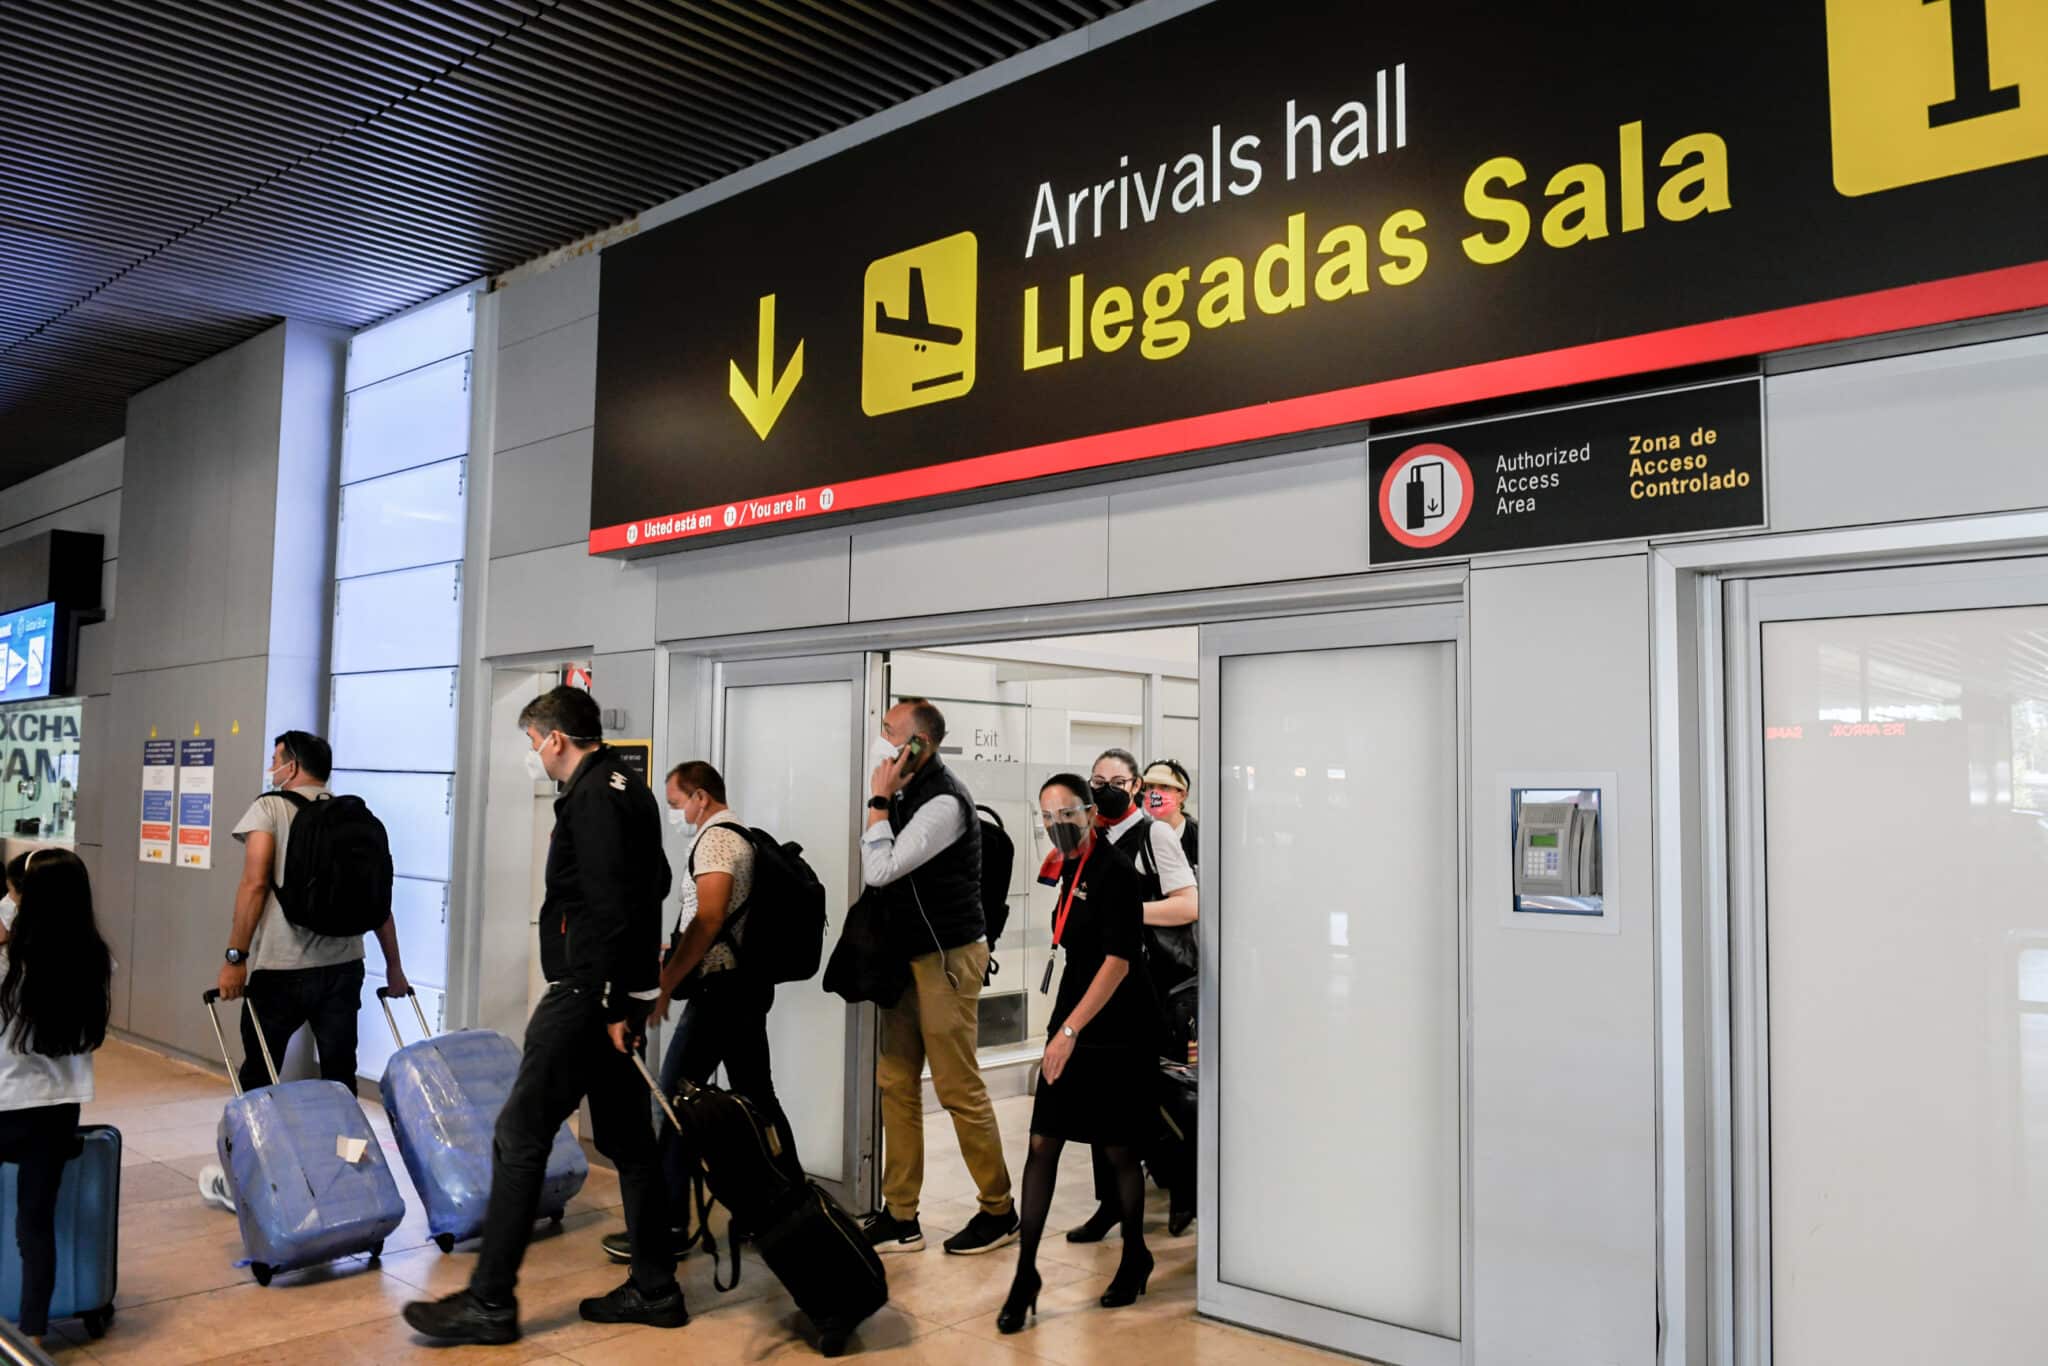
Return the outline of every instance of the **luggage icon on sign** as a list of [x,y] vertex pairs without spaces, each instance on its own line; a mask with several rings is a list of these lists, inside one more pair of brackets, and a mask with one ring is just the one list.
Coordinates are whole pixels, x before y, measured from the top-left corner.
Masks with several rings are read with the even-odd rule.
[[971,390],[975,381],[978,245],[975,235],[965,231],[876,260],[867,269],[864,288],[862,407],[872,417],[960,397]]
[[1442,443],[1424,442],[1405,450],[1388,469],[1379,489],[1378,510],[1383,528],[1397,543],[1412,548],[1431,548],[1445,543],[1462,528],[1470,513],[1474,495],[1471,469],[1460,454]]

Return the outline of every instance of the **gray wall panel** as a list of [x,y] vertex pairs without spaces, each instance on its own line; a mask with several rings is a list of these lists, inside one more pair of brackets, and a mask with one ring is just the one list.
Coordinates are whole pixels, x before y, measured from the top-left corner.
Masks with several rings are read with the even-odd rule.
[[850,569],[850,536],[843,533],[783,537],[763,542],[695,551],[653,559],[658,574],[656,638],[678,640],[846,622]]
[[490,555],[502,556],[570,544],[588,544],[593,429],[585,428],[527,446],[497,451],[491,471]]
[[1359,443],[1144,481],[1109,495],[1109,581],[1114,594],[1139,594],[1356,573],[1368,568],[1367,539],[1371,500],[1365,446]]
[[[210,870],[136,864],[134,847],[124,838],[112,847],[132,871],[134,912],[133,963],[149,965],[133,979],[130,1030],[196,1056],[212,1056],[215,1045],[197,996],[217,978],[240,873],[241,846],[228,835],[258,793],[267,744],[257,721],[263,707],[266,669],[261,659],[197,665],[118,676],[114,696],[114,792],[139,792],[142,743],[153,724],[165,738],[191,738],[195,726],[216,740],[214,857]],[[241,734],[230,734],[234,722],[241,722]]]
[[[622,727],[605,729],[606,738],[650,738],[653,734],[654,651],[650,650],[593,655],[593,695],[603,709],[623,709],[627,713]],[[660,774],[671,764],[657,753],[653,758],[653,779],[658,785]]]
[[1772,528],[1781,532],[2048,506],[2048,337],[2036,336],[1774,376],[1767,381],[1768,476]]
[[498,344],[508,346],[597,313],[599,305],[600,254],[593,252],[521,280],[499,292]]
[[1063,496],[913,519],[901,525],[852,533],[850,619],[863,620],[1094,599],[1108,595],[1108,499],[1106,494]]
[[498,449],[512,449],[594,424],[597,322],[594,316],[505,347],[500,350],[495,438]]
[[581,543],[491,560],[485,614],[483,656],[500,657],[563,650],[616,651],[648,647],[654,613],[655,571],[652,565],[590,557]]
[[[120,489],[123,478],[124,441],[117,440],[6,489],[0,497],[0,533],[5,533],[19,524],[55,514]],[[98,526],[82,525],[74,527],[58,523],[62,529],[95,530],[112,538],[112,533]],[[0,542],[12,537],[0,534]]]
[[272,537],[285,330],[282,325],[136,396],[129,407],[123,537],[124,556],[137,568],[123,588],[128,607],[117,635],[115,671],[126,672],[228,657],[232,638],[245,654],[259,653],[267,630],[270,579],[267,559]]
[[[115,784],[111,753],[107,740],[113,712],[110,696],[90,696],[83,699],[81,710],[81,734],[75,836],[79,843],[102,844],[107,840],[106,812],[112,804],[110,797]],[[127,811],[130,804],[124,802],[120,809]]]
[[115,626],[110,620],[82,625],[79,633],[77,691],[85,695],[105,694],[111,692],[112,680],[111,664]]
[[[1474,572],[1470,589],[1471,689],[1471,1169],[1477,1357],[1480,1361],[1649,1363],[1657,1360],[1656,1076],[1652,902],[1647,573],[1640,556]],[[1605,875],[1622,927],[1618,935],[1544,931],[1504,925],[1511,863],[1499,775],[1507,770],[1614,771],[1620,792],[1603,817],[1615,822],[1619,855]],[[1531,669],[1531,660],[1559,659],[1559,641],[1570,641],[1571,668]]]
[[[28,539],[45,531],[60,530],[96,533],[103,537],[103,556],[108,559],[117,558],[118,552],[121,496],[118,487],[47,515],[20,522],[0,530],[0,546]],[[11,503],[15,491],[7,490],[0,498]],[[8,516],[15,510],[10,506],[0,516]]]

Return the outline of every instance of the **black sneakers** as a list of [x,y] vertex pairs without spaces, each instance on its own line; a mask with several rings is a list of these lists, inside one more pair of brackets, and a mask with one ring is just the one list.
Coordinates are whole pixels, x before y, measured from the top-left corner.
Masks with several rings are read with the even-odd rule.
[[994,1251],[1015,1241],[1019,1233],[1020,1221],[1014,1209],[1001,1215],[978,1212],[964,1229],[945,1242],[943,1250],[952,1255],[979,1255]]
[[409,1302],[402,1311],[405,1322],[420,1334],[443,1342],[486,1345],[508,1345],[520,1339],[516,1303],[501,1307],[485,1305],[466,1289],[436,1301]]
[[635,1324],[663,1328],[677,1328],[687,1325],[690,1319],[680,1288],[672,1281],[660,1295],[649,1297],[630,1280],[605,1296],[581,1301],[578,1312],[585,1321],[604,1324]]
[[870,1244],[878,1254],[909,1253],[923,1250],[925,1242],[918,1219],[899,1220],[884,1209],[873,1212],[863,1219],[862,1225]]

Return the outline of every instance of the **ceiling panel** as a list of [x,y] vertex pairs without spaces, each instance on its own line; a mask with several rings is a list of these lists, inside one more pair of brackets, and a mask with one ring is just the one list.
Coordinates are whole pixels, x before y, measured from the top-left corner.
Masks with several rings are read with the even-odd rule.
[[127,397],[290,316],[353,328],[600,231],[662,202],[1122,9],[1122,0],[228,0],[7,0],[0,4],[0,488],[121,435]]

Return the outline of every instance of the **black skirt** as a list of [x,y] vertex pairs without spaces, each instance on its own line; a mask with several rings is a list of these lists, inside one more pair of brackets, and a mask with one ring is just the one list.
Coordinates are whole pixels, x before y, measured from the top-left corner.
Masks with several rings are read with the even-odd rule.
[[1048,1083],[1041,1074],[1036,1092],[1031,1127],[1032,1133],[1095,1145],[1142,1145],[1150,1141],[1159,1126],[1157,1086],[1158,1064],[1151,1049],[1120,1044],[1092,1046],[1084,1041],[1075,1049],[1057,1083]]

